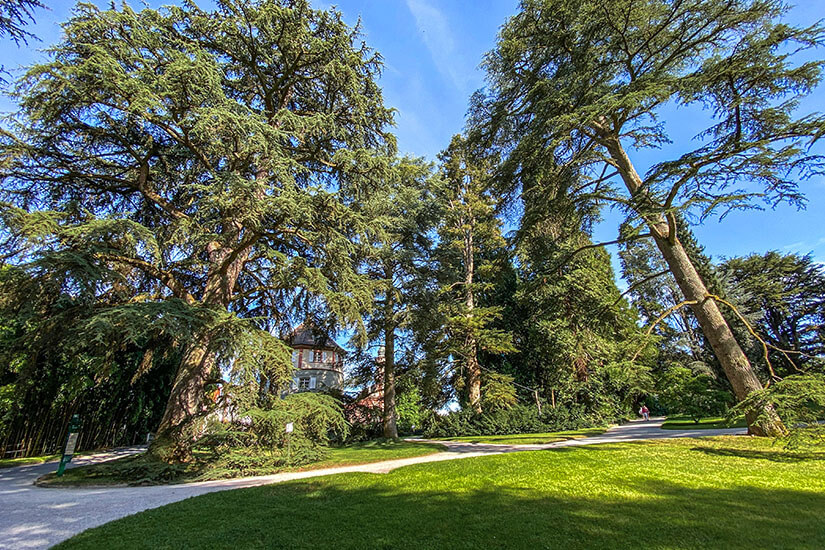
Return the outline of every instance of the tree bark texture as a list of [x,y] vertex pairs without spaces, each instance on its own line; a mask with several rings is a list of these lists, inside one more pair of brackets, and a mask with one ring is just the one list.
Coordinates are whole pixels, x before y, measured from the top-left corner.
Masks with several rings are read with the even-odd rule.
[[392,439],[398,439],[396,400],[394,351],[395,345],[395,332],[393,323],[388,322],[385,331],[385,347],[383,377],[383,434],[385,438]]
[[184,355],[179,366],[166,408],[150,450],[156,457],[168,462],[189,460],[191,456],[190,438],[186,431],[191,419],[201,412],[205,397],[205,387],[214,364],[214,356],[209,349],[209,337],[204,337],[193,343]]
[[[210,350],[210,337],[204,334],[201,338],[191,343],[180,363],[165,411],[150,450],[157,457],[166,461],[188,461],[191,457],[191,446],[192,434],[185,433],[190,421],[203,411],[205,403],[205,388],[216,359],[214,352]],[[249,255],[251,246],[235,248],[223,247],[213,241],[206,248],[210,261],[210,273],[207,278],[201,303],[210,306],[225,308],[230,304],[237,279]]]
[[[716,301],[712,298],[688,254],[675,233],[675,223],[670,223],[660,214],[646,216],[645,220],[662,255],[677,283],[686,301],[690,302],[699,324],[733,388],[736,398],[741,401],[751,393],[763,388],[749,361],[736,340]],[[645,193],[643,182],[617,138],[605,138],[604,143],[630,194],[638,200],[644,199],[640,195]],[[747,419],[750,433],[761,436],[777,436],[785,433],[784,425],[772,407],[768,406],[765,417],[761,422],[756,420],[757,414],[750,414]]]
[[464,252],[465,274],[464,286],[465,292],[465,309],[468,322],[467,331],[464,346],[466,357],[468,400],[470,405],[476,413],[482,413],[481,396],[481,370],[478,360],[478,344],[471,327],[474,307],[474,295],[473,291],[474,269],[473,233],[472,226],[465,231],[465,248]]

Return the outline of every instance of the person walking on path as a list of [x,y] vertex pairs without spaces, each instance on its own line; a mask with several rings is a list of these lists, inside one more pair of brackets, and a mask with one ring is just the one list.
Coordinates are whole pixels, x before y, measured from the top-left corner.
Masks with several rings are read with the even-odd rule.
[[645,421],[649,421],[650,419],[649,414],[649,410],[644,403],[639,411]]

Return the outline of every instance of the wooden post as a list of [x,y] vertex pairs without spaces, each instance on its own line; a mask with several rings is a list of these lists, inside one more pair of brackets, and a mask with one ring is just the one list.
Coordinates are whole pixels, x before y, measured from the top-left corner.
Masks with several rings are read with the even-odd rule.
[[541,404],[539,399],[538,392],[537,390],[533,390],[535,400],[537,407],[538,412],[540,416],[542,413]]
[[555,393],[554,389],[551,389],[551,400],[552,406],[555,410],[556,406],[555,397]]

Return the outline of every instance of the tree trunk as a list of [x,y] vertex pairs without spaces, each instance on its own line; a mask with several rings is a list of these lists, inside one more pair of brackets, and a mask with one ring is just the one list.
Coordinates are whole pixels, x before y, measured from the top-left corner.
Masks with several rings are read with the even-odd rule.
[[395,332],[393,323],[388,320],[385,330],[385,347],[383,381],[383,434],[385,438],[392,439],[398,439],[396,401],[394,350],[395,344]]
[[[762,385],[724,318],[715,300],[708,298],[709,293],[682,245],[677,239],[655,237],[656,244],[662,253],[687,301],[698,302],[691,306],[702,329],[733,388],[737,400],[744,400],[750,393],[763,389]],[[767,419],[757,422],[753,412],[747,419],[750,432],[755,435],[764,436],[777,436],[785,433],[785,429],[775,411],[769,409]]]
[[193,434],[186,433],[192,419],[202,412],[205,387],[214,363],[214,356],[209,349],[209,337],[202,337],[191,345],[184,355],[176,375],[167,405],[150,449],[151,454],[164,461],[188,461],[191,457],[191,441]]
[[[662,255],[686,300],[692,303],[691,307],[702,329],[733,388],[736,398],[741,401],[751,393],[763,388],[749,361],[736,340],[716,301],[709,297],[709,292],[676,234],[676,223],[669,224],[661,214],[645,216],[646,222]],[[604,143],[631,195],[643,201],[645,192],[642,181],[617,138],[609,137]],[[756,414],[749,414],[747,420],[750,433],[761,436],[778,436],[786,433],[785,427],[770,404],[766,410],[766,418],[761,421],[756,420]]]
[[482,412],[481,397],[481,370],[478,361],[478,345],[472,329],[472,321],[474,306],[474,295],[472,287],[474,278],[474,258],[472,224],[465,236],[465,278],[464,282],[465,294],[465,306],[468,323],[465,344],[468,396],[469,404],[478,415]]
[[[187,461],[191,459],[191,445],[195,434],[186,432],[190,426],[190,421],[202,412],[205,404],[205,388],[215,361],[215,355],[210,349],[210,337],[204,334],[193,342],[181,360],[165,411],[150,450],[156,457],[167,462],[178,461]],[[201,303],[214,307],[227,308],[231,301],[236,282],[251,250],[251,245],[234,249],[224,246],[215,241],[210,243],[205,247],[211,263]],[[236,239],[241,240],[240,227],[237,227]]]

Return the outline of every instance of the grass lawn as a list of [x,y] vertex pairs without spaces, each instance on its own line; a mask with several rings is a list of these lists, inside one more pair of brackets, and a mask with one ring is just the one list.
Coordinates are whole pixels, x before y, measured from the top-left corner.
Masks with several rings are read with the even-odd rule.
[[678,416],[676,417],[668,417],[662,425],[662,429],[682,430],[689,429],[709,429],[732,428],[746,428],[747,424],[744,418],[739,418],[730,425],[724,417],[710,417],[701,419],[697,425],[692,418],[685,416]]
[[413,548],[417,550],[447,548],[560,548],[569,549],[592,548],[825,548],[825,449],[807,454],[791,454],[769,440],[745,437],[608,444],[490,456],[411,466],[384,475],[360,473],[335,475],[295,482],[208,494],[131,516],[85,532],[58,546],[63,549],[282,548]]
[[59,454],[54,454],[50,455],[45,455],[32,457],[14,458],[10,458],[0,459],[0,468],[38,464],[54,460],[59,460],[61,455]]
[[587,428],[579,430],[545,433],[481,436],[466,436],[446,438],[436,438],[436,440],[475,443],[510,444],[542,444],[599,435],[605,432],[607,428]]
[[[56,453],[58,454],[44,455],[29,457],[4,459],[0,459],[0,468],[40,464],[51,461],[59,461],[63,453]],[[97,449],[99,450],[89,450],[74,454],[74,458],[82,456],[105,452],[105,450]]]
[[[234,477],[226,469],[212,469],[208,462],[200,462],[184,466],[171,466],[153,461],[148,461],[142,454],[98,464],[68,469],[60,479],[53,472],[38,479],[38,485],[55,487],[64,486],[141,484],[178,483]],[[297,467],[274,469],[262,475],[285,471],[319,469],[337,466],[352,465],[425,455],[443,451],[445,447],[435,444],[408,442],[378,441],[369,441],[330,449],[327,457],[321,461]]]

